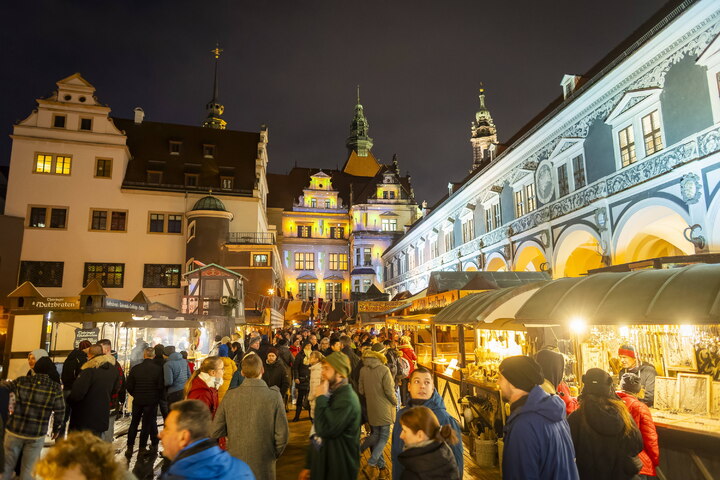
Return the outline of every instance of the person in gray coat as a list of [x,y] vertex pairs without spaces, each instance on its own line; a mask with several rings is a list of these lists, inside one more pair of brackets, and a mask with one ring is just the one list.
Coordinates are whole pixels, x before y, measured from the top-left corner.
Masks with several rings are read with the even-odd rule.
[[397,406],[397,400],[393,375],[386,365],[387,361],[382,343],[373,344],[372,349],[368,349],[363,352],[362,363],[358,383],[359,393],[365,398],[367,410],[368,421],[372,429],[371,433],[363,442],[361,446],[361,452],[368,448],[372,449],[367,465],[367,476],[371,479],[376,479],[380,477],[388,478],[389,472],[385,464],[383,452],[390,435],[390,426],[394,423]]
[[240,386],[227,392],[215,415],[211,436],[214,438],[227,437],[227,449],[231,455],[247,463],[251,468],[257,480],[276,480],[276,461],[283,452],[288,442],[289,428],[283,400],[277,387],[270,388],[262,379],[263,363],[258,355],[247,355],[242,362],[242,375],[246,378]]

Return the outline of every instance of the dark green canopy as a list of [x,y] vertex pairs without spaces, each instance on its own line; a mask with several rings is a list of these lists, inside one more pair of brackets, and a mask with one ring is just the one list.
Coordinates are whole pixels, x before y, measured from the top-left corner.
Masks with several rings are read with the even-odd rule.
[[559,279],[548,283],[537,291],[517,312],[516,321],[525,325],[552,324],[566,325],[575,320],[583,321],[590,325],[645,324],[671,325],[686,324],[720,324],[720,264],[696,264],[680,268],[644,270],[621,273],[598,273],[584,277]]

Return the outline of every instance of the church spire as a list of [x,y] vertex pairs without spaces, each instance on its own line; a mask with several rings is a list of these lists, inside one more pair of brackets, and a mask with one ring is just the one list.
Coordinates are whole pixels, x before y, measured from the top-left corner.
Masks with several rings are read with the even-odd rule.
[[224,112],[224,106],[218,102],[218,71],[219,57],[223,50],[216,43],[216,48],[210,51],[215,57],[213,95],[212,99],[206,106],[207,116],[205,120],[203,121],[202,126],[207,128],[222,129],[226,129],[227,122],[223,119],[221,117]]
[[495,124],[485,102],[485,90],[481,82],[481,87],[479,90],[479,109],[475,115],[475,119],[471,124],[471,142],[473,149],[473,163],[471,172],[484,166],[491,161],[495,154],[495,147],[497,144],[497,133]]
[[350,151],[355,151],[358,156],[367,156],[373,145],[372,138],[368,137],[369,124],[364,114],[363,107],[360,102],[360,87],[358,84],[357,89],[357,102],[355,108],[355,113],[354,118],[351,124],[351,136],[347,138],[346,145]]

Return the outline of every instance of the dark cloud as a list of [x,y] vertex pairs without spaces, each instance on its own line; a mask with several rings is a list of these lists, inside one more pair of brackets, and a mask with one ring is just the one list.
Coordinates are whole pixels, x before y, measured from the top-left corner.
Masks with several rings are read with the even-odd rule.
[[147,119],[198,125],[211,94],[212,62],[210,51],[218,39],[224,49],[221,67],[220,95],[230,129],[257,130],[262,123],[270,126],[270,171],[283,172],[294,164],[328,167],[342,166],[358,83],[375,144],[374,153],[387,162],[397,152],[402,169],[411,171],[418,199],[438,200],[449,181],[463,178],[472,162],[468,129],[477,105],[477,89],[482,80],[487,90],[487,102],[498,127],[500,140],[507,139],[559,94],[562,74],[585,72],[662,6],[651,0],[609,0],[597,2],[519,0],[503,2],[472,0],[266,1],[48,1],[1,2],[0,57],[3,66],[0,87],[5,97],[0,112],[0,163],[9,162],[11,124],[31,113],[35,99],[51,92],[56,81],[79,70],[97,89],[99,100],[113,107],[113,115],[129,118],[135,105],[144,107]]

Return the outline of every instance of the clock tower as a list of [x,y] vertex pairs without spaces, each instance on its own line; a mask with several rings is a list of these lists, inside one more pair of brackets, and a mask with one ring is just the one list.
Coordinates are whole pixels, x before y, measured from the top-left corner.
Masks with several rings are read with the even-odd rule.
[[473,152],[473,164],[470,173],[485,166],[494,158],[497,142],[496,128],[491,115],[485,104],[485,97],[484,88],[480,88],[479,92],[480,109],[476,112],[475,119],[471,124],[471,141]]

